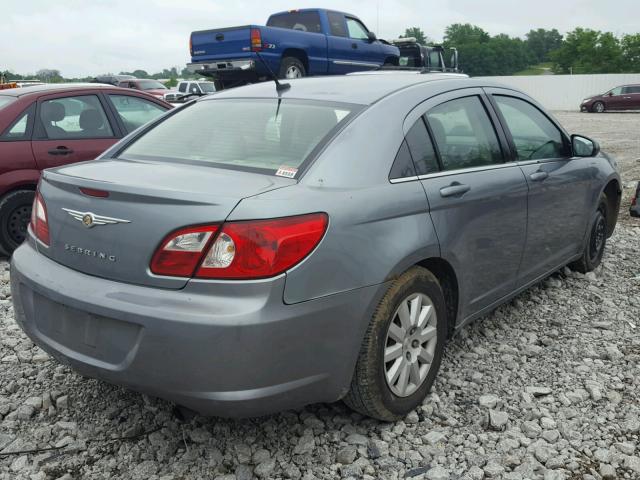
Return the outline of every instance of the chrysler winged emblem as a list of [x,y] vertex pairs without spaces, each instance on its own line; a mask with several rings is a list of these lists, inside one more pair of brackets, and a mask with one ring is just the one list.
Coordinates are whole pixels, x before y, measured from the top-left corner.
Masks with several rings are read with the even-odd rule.
[[106,225],[121,223],[132,223],[128,220],[116,218],[99,215],[97,215],[91,212],[82,212],[70,209],[64,208],[62,209],[68,213],[68,214],[76,220],[80,221],[85,227],[90,228],[95,226]]

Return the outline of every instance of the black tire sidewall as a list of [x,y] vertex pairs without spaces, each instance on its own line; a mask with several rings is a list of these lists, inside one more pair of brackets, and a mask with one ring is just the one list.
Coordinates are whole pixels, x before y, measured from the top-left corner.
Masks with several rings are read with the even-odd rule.
[[35,192],[30,190],[20,190],[9,194],[0,202],[0,246],[7,254],[11,254],[19,245],[10,235],[8,229],[8,222],[11,214],[18,208],[25,206],[32,207]]
[[[447,321],[445,303],[441,288],[437,282],[431,279],[426,275],[416,275],[394,292],[384,311],[378,310],[377,315],[384,315],[384,321],[379,321],[377,336],[379,340],[375,354],[376,376],[375,380],[377,389],[380,393],[380,398],[385,408],[398,417],[404,416],[421,404],[424,398],[428,393],[438,373],[444,350],[447,333]],[[437,329],[438,342],[434,354],[434,360],[426,379],[417,391],[406,397],[397,397],[390,389],[386,381],[383,364],[386,335],[393,316],[401,301],[414,293],[424,293],[432,300],[438,320]]]
[[590,232],[584,254],[587,265],[589,270],[593,270],[599,266],[603,257],[607,241],[606,234],[601,248],[597,256],[593,259],[591,258],[590,251],[592,238],[595,233],[595,227],[602,217],[604,220],[606,229],[607,215],[607,205],[605,200],[599,199],[598,207],[592,218],[590,226]]
[[284,57],[281,62],[280,70],[279,75],[280,79],[286,79],[286,73],[287,69],[291,66],[295,66],[301,71],[302,77],[306,77],[306,71],[302,62],[298,58],[294,57]]

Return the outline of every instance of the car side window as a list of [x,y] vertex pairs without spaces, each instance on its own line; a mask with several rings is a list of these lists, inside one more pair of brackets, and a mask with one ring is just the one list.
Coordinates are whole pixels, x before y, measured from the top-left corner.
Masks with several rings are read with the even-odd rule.
[[328,12],[327,14],[330,27],[330,31],[332,36],[347,37],[348,35],[347,30],[346,30],[344,17],[342,14],[335,12]]
[[443,169],[450,170],[467,168],[502,163],[503,159],[501,148],[495,131],[491,121],[479,97],[475,95],[448,101],[433,108],[426,113],[426,117],[438,149]]
[[367,40],[368,38],[368,32],[365,26],[358,20],[354,18],[346,17],[346,20],[349,37],[354,39],[358,39]]
[[180,83],[178,90],[179,92],[184,93],[187,91],[187,83],[183,82],[184,83]]
[[389,180],[411,177],[416,177],[416,172],[406,140],[402,142],[392,166],[389,176]]
[[622,92],[622,87],[617,87],[613,89],[609,92],[613,95],[620,95]]
[[68,139],[101,138],[114,137],[113,132],[101,103],[96,95],[66,97],[43,101],[40,107],[39,117],[48,139]]
[[109,98],[117,111],[128,133],[156,118],[165,112],[161,107],[150,101],[133,96],[109,94]]
[[511,134],[515,145],[519,160],[536,160],[550,158],[566,158],[569,153],[561,131],[537,108],[524,100],[513,97],[494,94],[494,98]]
[[419,118],[414,124],[408,132],[406,136],[406,140],[414,163],[417,175],[422,175],[435,172],[439,169],[437,159],[431,139],[427,130],[423,119]]
[[29,122],[33,113],[34,109],[33,105],[20,114],[17,118],[3,133],[0,137],[0,140],[22,140],[27,139],[28,133],[27,129],[28,129]]

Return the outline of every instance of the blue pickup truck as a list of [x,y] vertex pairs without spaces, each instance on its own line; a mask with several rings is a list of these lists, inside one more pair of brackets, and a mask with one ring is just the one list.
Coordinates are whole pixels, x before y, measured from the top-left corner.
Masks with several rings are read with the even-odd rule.
[[282,78],[296,78],[305,76],[341,74],[370,69],[386,65],[398,65],[399,49],[383,40],[379,40],[356,16],[341,12],[322,9],[302,9],[277,13],[270,16],[266,26],[251,25],[192,32],[190,40],[191,63],[187,64],[189,71],[215,78],[225,87],[263,80],[269,77],[269,72],[258,56],[257,51],[272,71]]

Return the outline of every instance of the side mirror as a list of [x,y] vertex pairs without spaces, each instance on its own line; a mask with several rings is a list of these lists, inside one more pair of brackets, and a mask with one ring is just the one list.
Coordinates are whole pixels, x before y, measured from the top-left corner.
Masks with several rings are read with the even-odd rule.
[[610,92],[608,94],[609,97],[613,96],[613,94],[614,93]]
[[571,135],[571,141],[573,156],[578,157],[593,157],[597,155],[600,151],[600,146],[596,141],[584,136],[573,134],[575,135]]
[[368,41],[371,42],[373,42],[377,40],[377,38],[374,32],[368,31],[370,32],[367,32]]

